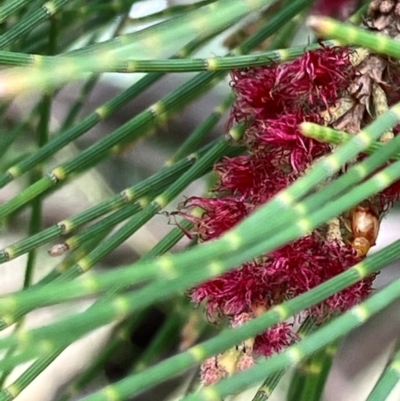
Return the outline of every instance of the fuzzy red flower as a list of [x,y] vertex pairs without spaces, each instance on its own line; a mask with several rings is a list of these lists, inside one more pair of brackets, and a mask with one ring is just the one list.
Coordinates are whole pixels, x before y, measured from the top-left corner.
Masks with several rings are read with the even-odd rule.
[[330,149],[329,145],[304,136],[300,132],[298,127],[302,122],[307,121],[321,123],[322,119],[316,115],[305,115],[300,111],[294,114],[287,113],[274,119],[258,120],[254,121],[253,126],[249,133],[254,139],[254,147],[264,147],[268,144],[277,148],[290,149],[288,152],[289,161],[293,170],[297,172],[303,170],[315,159],[323,155]]
[[[284,246],[268,255],[265,260],[244,264],[240,268],[227,272],[221,276],[201,284],[191,291],[192,301],[199,303],[205,300],[207,313],[212,321],[221,316],[235,316],[252,310],[253,305],[264,305],[266,309],[299,295],[334,277],[360,261],[352,246],[318,239],[315,235],[305,237]],[[334,307],[331,311],[340,310],[346,310],[370,294],[372,279],[368,279],[338,294],[314,309],[314,313]]]
[[232,119],[237,121],[274,118],[284,113],[295,113],[300,110],[314,114],[335,104],[346,89],[350,80],[356,74],[350,62],[348,49],[341,47],[323,47],[320,49],[306,52],[303,56],[289,63],[284,64],[238,70],[232,71],[232,86],[237,94],[237,101],[232,110]]
[[[254,207],[237,198],[229,196],[226,196],[222,198],[211,198],[191,197],[181,206],[179,214],[183,216],[195,225],[195,231],[202,240],[208,240],[216,238],[234,226],[247,215]],[[192,209],[198,207],[204,210],[204,212],[201,217],[196,217],[189,213]]]
[[293,331],[292,325],[285,323],[279,323],[270,329],[260,335],[256,336],[254,344],[254,351],[256,355],[264,356],[267,357],[271,355],[279,352],[291,345],[297,338],[297,337]]
[[250,155],[246,155],[233,158],[226,158],[221,162],[215,165],[215,170],[219,178],[219,182],[216,187],[216,191],[222,193],[227,192],[240,198],[257,205],[264,203],[295,180],[295,177],[287,173],[284,169],[279,167],[284,156],[278,151],[272,151],[269,153],[261,153]]
[[[257,207],[270,199],[302,175],[314,160],[330,152],[330,146],[305,137],[300,132],[297,126],[304,121],[323,123],[321,112],[336,104],[340,98],[347,94],[346,90],[356,72],[350,62],[348,49],[339,47],[329,48],[324,46],[320,49],[307,52],[301,57],[289,63],[232,71],[232,86],[237,95],[237,100],[232,109],[230,122],[246,122],[246,132],[243,142],[247,147],[248,154],[226,159],[214,166],[219,180],[214,190],[215,197],[210,199],[197,197],[188,198],[179,213],[194,223],[194,231],[203,242],[216,238],[236,225]],[[205,303],[206,313],[211,321],[227,318],[232,326],[254,317],[285,301],[304,293],[339,274],[360,261],[354,248],[340,241],[328,242],[318,230],[226,273],[196,286],[190,293],[193,303]],[[283,322],[256,337],[253,344],[236,366],[239,370],[253,364],[253,354],[267,356],[280,351],[296,340],[291,323]],[[322,321],[334,313],[348,309],[368,296],[372,288],[373,275],[307,310],[304,316],[313,315]],[[210,358],[202,369],[203,381],[209,383],[228,374],[220,359]],[[199,206],[204,212],[201,217],[194,217],[189,211]],[[393,198],[389,191],[381,195],[383,203],[384,197]]]
[[239,268],[228,272],[219,277],[205,282],[197,286],[191,293],[191,298],[195,303],[199,303],[206,299],[206,309],[209,319],[213,321],[219,318],[219,316],[229,316],[233,317],[245,312],[247,313],[251,311],[254,304],[265,305],[269,307],[267,299],[274,290],[273,283],[268,282],[268,277],[263,264],[247,263]]

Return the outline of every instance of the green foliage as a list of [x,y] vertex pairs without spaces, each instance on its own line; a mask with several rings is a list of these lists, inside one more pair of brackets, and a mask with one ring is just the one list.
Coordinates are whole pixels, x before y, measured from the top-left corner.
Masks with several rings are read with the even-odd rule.
[[[297,58],[307,47],[290,45],[309,10],[309,0],[204,0],[194,4],[175,6],[139,19],[128,16],[135,0],[55,0],[49,1],[9,0],[0,2],[0,87],[2,122],[0,140],[0,186],[5,193],[0,209],[4,247],[0,252],[0,263],[7,267],[16,258],[15,270],[24,271],[18,290],[8,292],[0,298],[0,331],[13,326],[13,333],[0,338],[0,349],[5,352],[0,362],[0,401],[13,400],[36,379],[67,347],[96,329],[109,325],[109,341],[81,363],[85,367],[61,383],[57,397],[65,401],[76,395],[83,397],[84,391],[93,381],[104,379],[84,401],[127,400],[197,366],[204,361],[311,307],[400,258],[400,239],[325,283],[236,328],[209,334],[203,321],[192,329],[196,338],[178,353],[179,335],[190,320],[203,319],[187,300],[186,293],[191,287],[301,237],[400,179],[400,135],[387,144],[378,142],[379,137],[400,122],[400,104],[396,104],[355,136],[310,123],[300,125],[304,135],[339,145],[331,155],[316,162],[306,174],[219,239],[179,250],[174,248],[192,227],[185,219],[163,237],[169,219],[156,219],[157,215],[177,208],[175,201],[187,195],[189,186],[211,172],[214,164],[226,156],[242,154],[243,125],[233,126],[227,133],[218,128],[219,137],[210,140],[210,133],[227,113],[235,98],[230,93],[210,106],[207,116],[183,139],[165,138],[166,147],[175,150],[155,173],[138,180],[129,176],[129,187],[118,193],[105,190],[100,171],[105,162],[121,162],[125,151],[173,121],[187,106],[210,93],[218,85],[228,87],[229,69],[283,62]],[[343,337],[400,297],[400,281],[395,281],[357,307],[321,326],[307,320],[299,330],[299,342],[246,370],[206,388],[178,384],[176,398],[191,401],[220,400],[254,385],[259,389],[254,400],[267,400],[290,368],[296,367],[288,395],[289,400],[319,400],[338,344]],[[398,42],[333,20],[312,18],[309,25],[326,38],[340,40],[324,42],[326,47],[339,43],[358,45],[400,59]],[[149,106],[86,146],[83,136],[154,86],[163,77],[185,72],[199,72],[189,76],[182,74],[181,84]],[[151,317],[156,308],[166,319],[143,351],[136,350],[123,377],[116,382],[104,381],[105,367]],[[101,200],[86,203],[83,212],[70,211],[56,223],[47,218],[51,211],[48,200],[58,192],[71,204],[81,178],[86,176]],[[160,227],[154,249],[130,254],[130,263],[117,259],[113,269],[107,266],[107,258],[152,220]],[[110,95],[103,104],[88,112],[92,92],[112,78],[109,71],[132,76],[139,72],[145,73],[114,96]],[[398,381],[398,349],[368,399],[384,400]],[[239,31],[247,17],[268,19],[230,51],[220,51],[226,33]],[[30,326],[26,316],[42,307],[72,304],[74,310],[49,322]],[[52,124],[59,93],[77,80],[82,84],[58,124]],[[369,155],[337,178],[336,173],[362,152]],[[204,59],[196,53],[209,43],[220,46]],[[12,379],[10,374],[21,362],[34,362],[22,373]],[[24,110],[20,119],[13,118],[10,111],[16,105]],[[77,302],[89,299],[91,304],[84,312]],[[156,151],[164,155],[162,147],[152,143]],[[141,23],[157,22],[142,29]],[[315,42],[306,49],[320,48]],[[18,239],[12,237],[17,226]],[[155,398],[166,399],[162,393]],[[262,44],[262,52],[255,51]]]

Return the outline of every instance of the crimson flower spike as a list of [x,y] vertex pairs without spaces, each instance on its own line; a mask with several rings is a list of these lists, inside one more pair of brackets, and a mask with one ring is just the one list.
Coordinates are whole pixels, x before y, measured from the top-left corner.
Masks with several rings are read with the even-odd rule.
[[[297,126],[304,121],[314,122],[355,134],[370,122],[381,110],[383,104],[386,108],[399,100],[400,70],[384,56],[344,47],[327,47],[322,44],[320,49],[307,52],[296,60],[282,64],[231,71],[231,85],[238,98],[231,109],[230,123],[245,123],[246,131],[243,141],[248,150],[245,155],[225,159],[214,167],[219,179],[212,198],[191,197],[178,212],[194,223],[193,234],[197,234],[200,241],[208,241],[218,237],[305,173],[313,161],[332,152],[333,146],[302,136]],[[215,278],[201,284],[191,290],[191,299],[197,304],[204,303],[207,316],[213,323],[227,318],[233,328],[279,304],[309,290],[344,271],[364,258],[376,240],[382,215],[400,195],[400,184],[396,183],[386,190],[327,223],[310,234]],[[280,324],[227,352],[207,360],[202,366],[202,380],[206,386],[234,372],[250,367],[257,356],[268,356],[281,350],[296,340],[292,321]],[[375,274],[334,295],[294,319],[298,322],[310,315],[322,323],[333,314],[347,310],[367,297],[371,291]],[[365,23],[367,28],[398,37],[400,0],[390,9],[384,8],[387,2],[376,0],[371,3]],[[192,217],[190,210],[199,206],[203,211],[202,217]],[[315,10],[325,10],[328,2],[319,0]],[[395,130],[384,135],[380,140],[387,141],[397,134]]]

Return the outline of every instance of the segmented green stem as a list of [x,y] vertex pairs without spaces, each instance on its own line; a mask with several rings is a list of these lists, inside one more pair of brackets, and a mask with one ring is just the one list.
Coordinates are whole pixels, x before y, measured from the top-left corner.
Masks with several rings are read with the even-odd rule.
[[378,381],[369,395],[366,401],[383,401],[387,400],[390,394],[394,388],[398,383],[400,378],[400,350],[399,343],[397,343],[395,351],[390,360],[387,364]]
[[[179,73],[183,72],[218,71],[223,71],[242,68],[246,68],[254,66],[265,66],[275,62],[280,62],[283,60],[291,60],[303,54],[305,50],[310,50],[320,48],[320,44],[312,44],[305,49],[303,45],[289,49],[271,50],[266,52],[258,53],[251,55],[229,56],[199,59],[191,58],[184,59],[152,60],[132,60],[122,61],[119,65],[114,65],[109,68],[90,64],[85,71],[97,74],[107,72],[131,73],[146,72]],[[5,65],[16,66],[35,66],[36,63],[41,65],[44,64],[50,69],[59,63],[60,56],[56,57],[51,57],[4,52],[0,52],[0,63]],[[325,41],[326,45],[334,45],[338,43],[333,41]],[[69,58],[65,58],[65,62],[70,62]]]
[[310,17],[308,20],[308,25],[319,35],[336,39],[342,44],[349,44],[353,46],[358,46],[372,50],[377,53],[381,53],[396,58],[400,58],[400,51],[397,40],[393,39],[386,35],[367,31],[349,24],[341,23],[329,18],[323,17]]
[[1,36],[0,37],[0,49],[4,48],[13,42],[20,37],[26,34],[41,23],[55,15],[63,5],[64,5],[70,0],[52,0],[47,2],[41,7],[31,14],[27,16]]
[[[349,141],[353,136],[343,131],[337,131],[328,127],[322,129],[315,127],[315,129],[311,129],[306,132],[303,132],[303,134],[309,137],[320,141],[329,143],[337,145],[343,144]],[[371,146],[365,149],[363,153],[370,154],[381,151],[382,143],[380,142],[376,142],[371,144]],[[400,153],[396,153],[392,158],[398,160],[400,159]]]
[[50,227],[31,237],[27,238],[7,247],[0,251],[0,264],[15,258],[62,235],[72,232],[83,225],[101,216],[115,211],[123,207],[136,201],[140,198],[148,195],[158,188],[162,189],[177,179],[181,173],[187,170],[209,147],[209,145],[197,154],[193,154],[172,166],[161,170],[153,176],[131,187],[126,189],[110,198],[91,208],[70,218],[59,222],[55,225]]
[[31,0],[8,0],[5,4],[0,7],[0,23],[4,22],[9,16],[31,2]]
[[[64,132],[62,132],[45,147],[41,149],[29,158],[18,164],[12,167],[4,174],[0,174],[0,186],[3,186],[45,160],[56,152],[103,120],[107,118],[142,92],[164,75],[155,73],[146,76],[123,92],[101,106],[82,120],[80,123]],[[183,48],[175,57],[179,57],[187,55],[196,50],[203,42],[202,39],[189,44]]]
[[[74,79],[80,78],[90,65],[99,67],[98,73],[102,67],[117,65],[121,59],[127,59],[129,55],[141,53],[146,50],[153,55],[163,50],[176,48],[176,43],[210,35],[230,25],[249,13],[274,2],[274,0],[238,0],[232,8],[230,0],[219,0],[218,2],[205,6],[179,17],[174,18],[141,31],[104,42],[99,45],[88,46],[81,52],[75,51],[72,58],[60,57],[58,62],[51,65],[52,74],[48,74],[48,65],[27,68],[9,70],[0,76],[0,80],[2,87],[2,95],[8,96],[28,90],[36,89],[53,87]],[[299,0],[304,4],[306,0]],[[214,21],[210,25],[210,18]],[[59,3],[55,0],[52,4]]]
[[[42,99],[41,104],[41,116],[38,127],[38,146],[39,148],[43,146],[47,143],[48,139],[50,117],[51,105],[51,99],[49,95],[45,94]],[[42,199],[40,197],[34,199],[32,203],[31,216],[29,227],[29,236],[33,236],[40,231],[42,218]],[[25,289],[31,285],[32,277],[36,259],[36,250],[32,250],[29,254],[28,257],[23,285]],[[31,172],[31,181],[35,181],[42,173],[42,169],[39,167]]]

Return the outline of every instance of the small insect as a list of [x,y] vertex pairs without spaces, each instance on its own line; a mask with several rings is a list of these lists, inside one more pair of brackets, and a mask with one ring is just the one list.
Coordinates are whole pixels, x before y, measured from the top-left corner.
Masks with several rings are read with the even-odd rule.
[[48,250],[48,254],[51,256],[60,256],[62,255],[69,250],[69,249],[68,245],[64,243],[53,245],[52,248]]
[[379,230],[379,217],[372,207],[364,207],[359,205],[350,210],[349,215],[350,230],[353,237],[350,243],[357,253],[357,257],[364,257],[368,252],[371,247],[375,245]]

